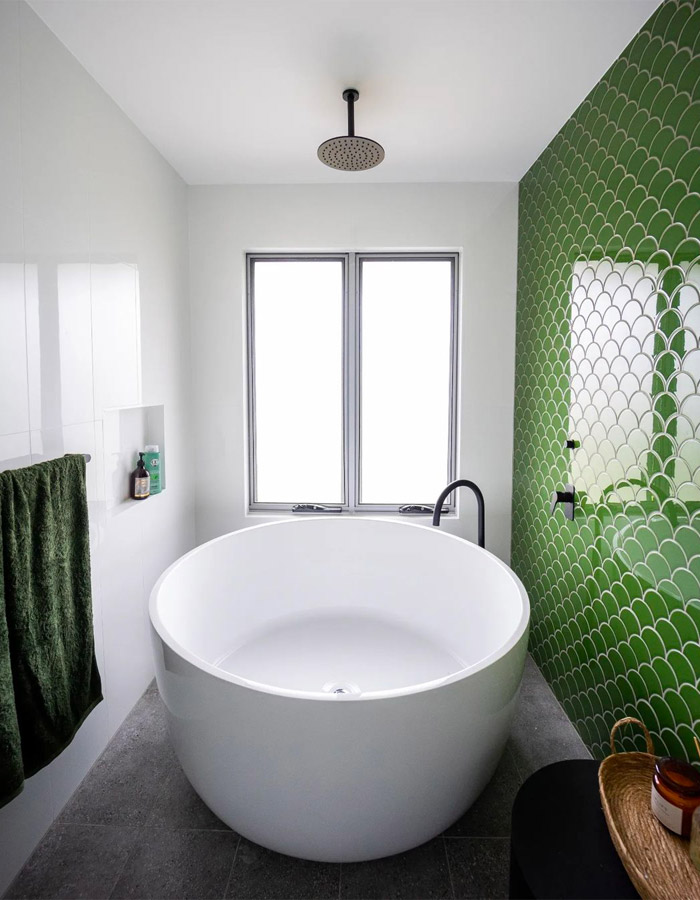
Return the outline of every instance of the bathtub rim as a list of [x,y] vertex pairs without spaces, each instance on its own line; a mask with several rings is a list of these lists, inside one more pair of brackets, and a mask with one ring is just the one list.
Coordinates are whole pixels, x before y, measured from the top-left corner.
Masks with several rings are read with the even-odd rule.
[[[247,689],[293,699],[333,702],[357,702],[404,697],[442,687],[462,680],[492,665],[505,656],[519,643],[528,630],[530,619],[530,604],[528,595],[521,581],[511,568],[493,553],[459,536],[418,523],[389,520],[393,525],[426,530],[440,535],[446,539],[470,544],[476,551],[489,557],[509,578],[517,592],[521,602],[521,614],[517,625],[506,641],[491,653],[474,663],[444,677],[397,688],[339,695],[326,692],[286,688],[255,681],[223,670],[200,657],[173,637],[161,618],[158,606],[160,590],[166,580],[191,557],[207,547],[247,531],[297,524],[311,520],[338,521],[336,516],[309,516],[302,520],[285,519],[257,524],[220,535],[193,548],[169,565],[154,584],[149,597],[148,610],[150,625],[161,641],[174,653],[196,668],[217,679]],[[352,520],[377,521],[376,517],[353,515]]]

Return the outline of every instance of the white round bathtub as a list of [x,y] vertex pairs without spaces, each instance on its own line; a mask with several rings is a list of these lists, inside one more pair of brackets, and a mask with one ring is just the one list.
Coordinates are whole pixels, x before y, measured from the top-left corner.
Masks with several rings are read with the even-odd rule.
[[323,861],[364,861],[405,851],[439,834],[466,811],[489,780],[504,748],[524,666],[530,608],[524,588],[508,567],[484,549],[434,528],[376,518],[322,517],[260,525],[220,537],[186,554],[162,575],[151,594],[150,607],[157,679],[177,756],[196,791],[222,820],[250,840],[288,855]]

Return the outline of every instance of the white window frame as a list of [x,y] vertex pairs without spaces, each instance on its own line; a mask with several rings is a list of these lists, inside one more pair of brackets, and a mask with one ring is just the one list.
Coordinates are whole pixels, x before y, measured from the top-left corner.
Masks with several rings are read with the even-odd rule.
[[[340,252],[287,252],[279,253],[251,252],[246,254],[246,345],[248,505],[248,512],[293,512],[294,505],[319,502],[308,498],[300,498],[296,503],[264,502],[256,500],[256,460],[255,375],[254,267],[256,261],[340,261],[343,267],[343,415],[343,503],[323,504],[336,511],[352,514],[398,514],[402,505],[426,502],[408,498],[401,504],[376,504],[360,503],[361,471],[360,461],[361,385],[361,337],[362,263],[366,260],[445,260],[451,262],[451,306],[448,455],[446,484],[456,478],[457,457],[459,342],[459,251],[418,251],[384,252],[344,251]],[[448,497],[442,512],[449,515],[455,510]]]

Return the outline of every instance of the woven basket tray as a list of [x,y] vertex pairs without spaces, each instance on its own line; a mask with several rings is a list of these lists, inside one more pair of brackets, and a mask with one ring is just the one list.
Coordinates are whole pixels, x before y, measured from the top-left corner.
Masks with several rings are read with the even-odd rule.
[[[694,866],[689,855],[689,842],[667,830],[652,814],[650,805],[652,776],[656,760],[652,739],[646,727],[637,719],[628,717],[617,721],[611,732],[611,755],[604,759],[599,770],[599,783],[602,806],[613,843],[630,878],[643,900],[686,900],[690,898],[700,898],[700,873]],[[644,730],[648,752],[616,753],[614,737],[618,728],[625,723],[637,723]]]

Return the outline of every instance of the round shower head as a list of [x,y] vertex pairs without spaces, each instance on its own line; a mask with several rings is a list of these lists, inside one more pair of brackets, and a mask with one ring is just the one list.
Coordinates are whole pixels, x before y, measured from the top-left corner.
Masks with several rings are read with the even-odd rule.
[[318,149],[318,158],[328,166],[336,169],[348,171],[359,171],[372,168],[382,162],[385,154],[382,146],[375,141],[365,137],[348,135],[331,138],[321,144]]
[[383,147],[377,142],[368,138],[354,135],[354,103],[359,97],[359,92],[353,88],[343,91],[343,99],[348,103],[348,134],[331,138],[323,142],[319,147],[317,153],[320,160],[329,167],[340,170],[349,171],[361,171],[375,167],[383,161],[385,155]]

